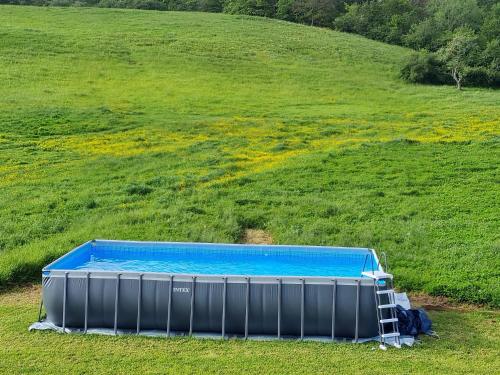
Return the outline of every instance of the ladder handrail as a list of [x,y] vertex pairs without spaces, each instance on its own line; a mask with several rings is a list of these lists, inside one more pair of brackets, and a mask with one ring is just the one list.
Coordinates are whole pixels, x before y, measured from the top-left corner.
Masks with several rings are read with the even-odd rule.
[[[374,250],[370,250],[366,255],[364,259],[364,261],[362,269],[362,273],[365,271],[368,258],[369,256],[370,258],[371,268],[371,272],[374,273],[375,271],[380,269],[381,264],[380,260],[375,257],[377,256],[374,256]],[[389,272],[387,270],[387,259],[385,253],[385,252],[380,253],[384,256],[385,262],[385,272]],[[375,264],[374,260],[376,260]]]
[[389,273],[389,269],[387,260],[387,256],[385,252],[381,252],[381,255],[384,259],[384,269],[386,273]]

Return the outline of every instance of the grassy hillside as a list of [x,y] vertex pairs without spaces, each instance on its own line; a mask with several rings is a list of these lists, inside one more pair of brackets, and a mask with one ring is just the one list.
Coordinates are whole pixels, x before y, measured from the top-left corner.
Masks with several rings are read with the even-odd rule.
[[90,238],[237,242],[245,228],[267,229],[276,243],[366,246],[387,252],[398,287],[449,296],[459,300],[500,305],[499,173],[500,92],[488,90],[457,91],[453,88],[406,85],[397,78],[400,61],[409,51],[351,35],[271,20],[217,14],[175,13],[93,9],[62,9],[0,6],[0,285],[36,278],[44,264]]

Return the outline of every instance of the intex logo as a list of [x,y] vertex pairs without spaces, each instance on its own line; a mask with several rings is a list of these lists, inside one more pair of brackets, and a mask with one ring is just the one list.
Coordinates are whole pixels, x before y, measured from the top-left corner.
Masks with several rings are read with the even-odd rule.
[[186,287],[174,287],[173,290],[173,292],[180,293],[190,293],[190,288]]

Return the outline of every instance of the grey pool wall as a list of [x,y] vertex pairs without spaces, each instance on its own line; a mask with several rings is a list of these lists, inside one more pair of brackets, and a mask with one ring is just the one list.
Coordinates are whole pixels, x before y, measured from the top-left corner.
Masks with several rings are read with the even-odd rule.
[[[376,337],[379,333],[375,299],[374,280],[362,277],[316,277],[217,275],[194,275],[136,272],[93,271],[52,269],[48,266],[43,273],[43,302],[47,315],[46,321],[63,328],[75,328],[84,330],[95,328],[118,330],[131,330],[138,333],[148,330],[162,331],[168,335],[206,333],[223,337],[234,336],[245,337],[260,336],[309,338],[314,337],[358,339]],[[73,253],[78,252],[79,247],[58,260],[62,261]],[[382,270],[377,260],[377,269]],[[375,251],[366,249],[372,252],[376,260]]]

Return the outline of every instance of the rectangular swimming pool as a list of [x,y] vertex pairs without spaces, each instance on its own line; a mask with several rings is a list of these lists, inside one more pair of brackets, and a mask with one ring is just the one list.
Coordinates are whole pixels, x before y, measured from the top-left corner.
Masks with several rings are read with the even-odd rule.
[[162,331],[169,335],[204,333],[231,336],[318,337],[360,339],[379,335],[381,319],[389,317],[378,310],[380,303],[390,302],[377,300],[377,292],[384,294],[385,282],[368,276],[378,274],[385,275],[374,251],[370,249],[309,246],[247,245],[92,240],[78,247],[47,266],[42,271],[43,301],[47,314],[47,321],[59,327],[80,329],[84,332],[92,328],[112,329],[115,333],[131,331],[139,333],[144,330]]

